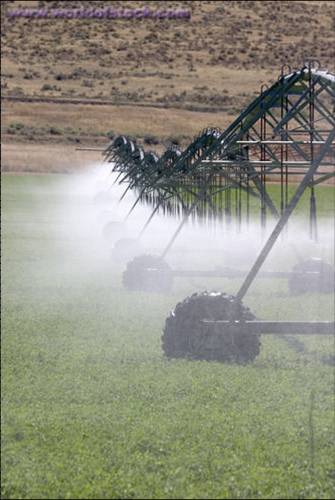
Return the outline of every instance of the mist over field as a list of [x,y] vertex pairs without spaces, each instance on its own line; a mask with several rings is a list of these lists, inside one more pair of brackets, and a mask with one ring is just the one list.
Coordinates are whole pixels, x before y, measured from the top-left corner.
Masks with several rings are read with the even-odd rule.
[[[125,263],[111,259],[112,242],[104,239],[101,232],[107,220],[122,220],[133,200],[132,196],[117,205],[121,190],[115,186],[109,190],[111,199],[107,205],[94,202],[95,195],[110,185],[105,168],[95,165],[84,174],[76,176],[7,176],[2,183],[2,311],[3,325],[2,354],[6,359],[2,380],[4,399],[2,404],[5,453],[2,460],[5,474],[3,489],[5,497],[66,497],[68,490],[74,498],[161,497],[210,497],[253,496],[258,490],[262,497],[331,497],[333,489],[331,447],[333,423],[333,340],[328,337],[262,337],[261,353],[254,362],[246,366],[183,360],[168,361],[163,357],[160,338],[165,319],[177,303],[196,290],[215,290],[235,294],[241,279],[176,278],[170,294],[125,291],[121,285]],[[218,228],[215,236],[204,228],[188,226],[167,258],[173,268],[213,269],[217,265],[248,269],[261,245],[257,224],[252,224],[248,233],[224,235]],[[269,280],[258,277],[245,302],[259,318],[274,320],[328,320],[335,314],[332,294],[290,296],[284,279]],[[322,256],[330,261],[333,249],[327,216],[319,225],[320,243],[309,242],[306,224],[299,227],[292,222],[286,239],[278,241],[266,268],[289,269],[297,261],[291,250],[291,243],[304,255]],[[176,227],[177,220],[156,218],[143,241],[144,250],[160,252]],[[148,214],[148,208],[141,207],[126,223],[131,238],[137,234]]]
[[[72,253],[77,255],[78,263],[87,259],[87,263],[104,266],[106,262],[113,263],[112,250],[116,242],[122,238],[137,239],[140,246],[138,253],[161,254],[183,219],[156,213],[143,235],[139,234],[156,206],[137,204],[133,212],[128,214],[139,195],[129,189],[124,198],[120,201],[127,188],[127,184],[114,184],[117,177],[117,173],[111,173],[111,166],[104,164],[93,164],[85,173],[63,178],[58,184],[57,195],[62,198],[62,203],[57,209],[57,219],[60,225],[50,226],[50,235],[64,234],[64,241],[69,240]],[[191,217],[178,236],[168,257],[175,265],[189,266],[194,263],[201,268],[210,269],[217,265],[249,269],[274,227],[276,220],[269,215],[265,231],[260,226],[256,213],[248,225],[246,219],[242,220],[241,228],[237,229],[237,222],[233,220],[230,227],[224,222],[216,221],[209,226],[204,222],[199,221],[193,222]],[[265,264],[266,268],[274,270],[289,270],[296,258],[319,257],[331,263],[334,257],[334,228],[331,205],[322,214],[318,222],[318,236],[316,242],[310,238],[308,217],[304,211],[308,201],[307,193],[301,207],[289,222],[285,231],[275,245]],[[111,223],[115,223],[108,234],[104,236],[104,228]],[[126,261],[118,262],[118,258],[114,255],[114,265],[125,266]],[[40,195],[47,195],[42,186]],[[327,191],[332,197],[332,186]],[[272,189],[277,189],[275,184]]]
[[[50,252],[43,252],[42,259],[30,259],[25,269],[33,276],[38,275],[42,265],[46,266],[50,279],[53,272],[60,274],[70,287],[73,277],[80,281],[94,280],[96,274],[116,271],[122,274],[128,262],[138,254],[161,255],[178,227],[182,219],[156,213],[143,235],[139,234],[152,213],[154,206],[138,204],[129,216],[129,211],[138,197],[131,189],[120,202],[128,184],[114,184],[117,175],[111,172],[110,164],[91,164],[84,173],[71,176],[55,176],[50,188],[45,177],[39,176],[22,189],[26,204],[19,212],[17,224],[24,222],[24,235],[27,240],[31,231],[35,231],[48,241]],[[166,258],[173,270],[211,270],[226,268],[248,272],[275,225],[275,219],[269,215],[265,231],[260,228],[259,216],[255,213],[248,225],[244,219],[238,231],[236,220],[229,226],[224,222],[217,221],[209,226],[200,221],[192,222],[191,218],[183,227]],[[329,206],[321,195],[318,199],[322,213],[318,221],[318,239],[314,241],[310,239],[308,219],[304,211],[308,198],[307,194],[285,230],[276,243],[264,265],[264,271],[290,271],[298,261],[312,258],[320,258],[331,264],[334,260],[334,225]],[[136,242],[134,253],[114,252],[115,244],[125,238]],[[215,279],[214,286],[223,289],[222,279]],[[326,186],[327,200],[331,200],[332,188]],[[197,278],[187,278],[185,282],[198,283]],[[105,235],[105,228],[111,225],[111,229]],[[275,184],[271,187],[274,191],[279,189]],[[17,190],[10,192],[12,196],[16,196]],[[206,284],[206,279],[199,279],[201,283]],[[231,286],[231,281],[224,280]]]

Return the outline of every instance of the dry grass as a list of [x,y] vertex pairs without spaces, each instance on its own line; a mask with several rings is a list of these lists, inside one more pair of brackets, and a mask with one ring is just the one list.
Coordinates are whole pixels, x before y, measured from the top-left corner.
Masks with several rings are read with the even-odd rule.
[[[43,95],[109,98],[115,101],[165,103],[206,103],[214,108],[219,105],[229,107],[240,106],[254,92],[259,90],[260,84],[276,77],[282,64],[287,63],[300,66],[307,57],[317,58],[326,66],[334,66],[334,35],[332,23],[334,16],[334,4],[330,1],[319,2],[303,1],[232,1],[184,2],[164,2],[164,8],[186,7],[193,12],[190,21],[172,20],[64,20],[7,18],[2,36],[4,44],[2,59],[5,78],[2,82],[6,94]],[[148,5],[146,1],[94,1],[84,5],[123,7],[130,8]],[[64,6],[62,2],[15,2],[8,2],[10,8],[20,5],[31,8],[35,5],[51,7]],[[161,2],[151,1],[151,9],[161,9]],[[67,7],[79,7],[83,2],[67,2]]]
[[112,130],[116,133],[122,133],[142,138],[146,135],[153,135],[165,140],[172,136],[184,136],[190,138],[197,134],[201,129],[210,124],[225,128],[232,118],[223,113],[195,112],[185,110],[152,108],[142,108],[133,106],[84,105],[72,104],[62,105],[49,103],[7,102],[2,122],[3,131],[8,130],[11,124],[20,123],[28,127],[38,126],[47,129],[51,126],[58,128],[66,134],[66,128],[71,124],[77,138],[83,137],[89,141],[91,135],[103,135]]
[[43,173],[47,172],[58,173],[67,173],[85,169],[94,163],[101,161],[101,153],[93,151],[89,152],[77,151],[74,147],[69,145],[49,144],[1,144],[1,173],[8,173],[22,172],[33,173]]
[[[193,12],[190,20],[123,20],[10,19],[5,16],[1,35],[3,43],[1,85],[3,95],[107,100],[113,102],[114,106],[100,105],[5,102],[5,113],[2,118],[2,140],[11,144],[27,142],[71,143],[68,148],[74,150],[78,142],[89,145],[105,144],[107,132],[127,134],[140,139],[153,134],[162,144],[172,137],[177,137],[182,147],[204,127],[210,125],[225,128],[245,105],[259,92],[261,85],[276,80],[283,62],[299,67],[307,57],[319,58],[323,66],[333,69],[335,60],[333,23],[335,7],[332,1],[303,1],[192,1],[169,1],[164,3],[164,8],[188,8]],[[64,3],[57,1],[42,2],[8,1],[1,3],[1,8],[30,7],[64,7]],[[95,7],[112,5],[116,8],[133,8],[146,6],[146,1],[106,1],[84,2],[87,8],[93,3]],[[67,8],[82,6],[82,1],[68,1]],[[161,9],[161,2],[150,1],[151,9]],[[144,103],[152,107],[141,107]]]
[[[111,129],[116,133],[121,132],[142,139],[146,136],[152,135],[166,141],[173,137],[182,137],[185,144],[204,127],[210,124],[219,126],[223,128],[229,124],[229,117],[223,114],[203,113],[174,109],[142,108],[134,106],[125,106],[61,105],[46,103],[31,103],[7,102],[2,122],[2,130],[8,130],[11,124],[23,124],[30,134],[30,144],[26,144],[29,138],[19,131],[15,135],[3,134],[4,143],[2,147],[2,171],[51,171],[60,172],[83,168],[93,161],[101,161],[101,156],[99,152],[77,152],[76,147],[83,145],[95,145],[105,147],[107,139],[106,134]],[[39,127],[46,129],[46,133],[42,136],[34,129],[37,115]],[[60,131],[60,135],[49,135],[47,131],[50,125]],[[75,124],[75,128],[70,135],[67,127],[69,123]],[[68,139],[75,139],[79,142],[68,144],[63,143]],[[152,146],[159,150],[162,146]]]

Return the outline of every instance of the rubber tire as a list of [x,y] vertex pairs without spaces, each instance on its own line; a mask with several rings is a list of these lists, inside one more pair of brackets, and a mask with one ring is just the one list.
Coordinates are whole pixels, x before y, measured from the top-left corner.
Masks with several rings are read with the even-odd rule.
[[308,260],[300,262],[293,267],[292,271],[295,273],[301,273],[301,276],[293,275],[289,278],[289,282],[288,284],[291,295],[298,295],[306,293],[334,293],[334,267],[321,259],[313,258]]
[[171,290],[173,283],[173,274],[169,265],[159,256],[145,255],[141,255],[128,262],[127,267],[123,274],[123,284],[127,290],[153,292],[167,292]]
[[202,320],[206,319],[213,320],[252,320],[256,317],[240,302],[235,302],[233,296],[222,293],[206,291],[202,293],[196,293],[179,303],[166,320],[165,326],[162,337],[162,347],[167,358],[183,358],[199,360],[226,362],[235,362],[243,364],[253,361],[260,351],[260,342],[258,334],[246,334],[240,331],[220,333],[203,328]]

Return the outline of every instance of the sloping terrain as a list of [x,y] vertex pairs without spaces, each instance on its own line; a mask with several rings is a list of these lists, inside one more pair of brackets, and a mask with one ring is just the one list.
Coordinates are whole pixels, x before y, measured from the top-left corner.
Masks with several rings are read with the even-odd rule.
[[[257,1],[164,2],[164,9],[188,8],[192,14],[190,20],[116,19],[45,19],[5,18],[3,61],[4,93],[14,95],[33,95],[102,98],[115,101],[165,103],[206,105],[210,107],[234,108],[244,102],[251,93],[258,90],[260,81],[276,78],[282,64],[301,65],[307,57],[318,58],[323,66],[334,66],[334,2],[293,1]],[[148,2],[75,1],[66,3],[67,8],[75,8],[82,5],[133,9],[146,6]],[[7,2],[7,11],[19,5],[27,7],[65,8],[64,1],[41,2]],[[148,6],[153,10],[162,9],[162,2],[152,1]]]
[[[301,66],[307,58],[318,59],[323,67],[334,68],[334,24],[335,4],[330,1],[181,1],[164,2],[164,9],[189,9],[192,18],[159,20],[149,19],[41,19],[11,18],[5,13],[18,7],[31,8],[65,8],[64,1],[6,1],[1,3],[2,13],[2,62],[1,85],[3,98],[15,98],[15,102],[5,101],[5,111],[2,122],[2,137],[4,142],[80,142],[86,144],[105,143],[108,132],[130,134],[141,140],[146,136],[159,143],[172,137],[184,146],[205,125],[225,127],[259,91],[262,84],[275,81],[284,62],[294,67]],[[116,9],[129,9],[148,6],[153,10],[162,9],[162,3],[157,1],[96,1],[92,2],[68,1],[67,8],[112,6]],[[27,98],[36,99],[26,103]],[[103,101],[103,105],[93,106]]]

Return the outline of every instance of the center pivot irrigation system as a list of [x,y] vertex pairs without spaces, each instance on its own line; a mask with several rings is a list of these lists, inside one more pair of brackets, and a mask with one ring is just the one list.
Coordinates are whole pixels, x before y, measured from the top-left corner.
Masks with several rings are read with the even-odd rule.
[[[205,224],[220,224],[223,230],[234,222],[237,229],[249,224],[251,212],[259,211],[260,227],[265,228],[269,215],[276,220],[274,228],[235,296],[208,292],[193,295],[177,305],[166,321],[162,339],[163,349],[167,357],[244,362],[252,361],[259,354],[260,334],[329,335],[334,333],[334,322],[301,322],[259,321],[241,302],[257,275],[288,277],[291,292],[300,293],[307,290],[332,293],[334,289],[334,269],[330,264],[314,259],[298,262],[291,273],[260,273],[260,269],[305,191],[310,190],[309,232],[312,239],[318,239],[317,214],[315,191],[318,185],[335,175],[335,75],[321,68],[317,62],[308,62],[299,70],[283,67],[279,79],[271,87],[263,86],[260,93],[227,129],[207,128],[183,151],[171,146],[159,157],[153,151],[146,152],[133,140],[124,136],[117,137],[104,151],[104,159],[113,164],[112,171],[118,174],[115,182],[126,185],[121,200],[130,189],[136,194],[136,200],[128,214],[127,219],[139,203],[152,205],[152,213],[135,240],[123,239],[114,247],[124,251],[126,247],[134,245],[146,230],[156,213],[167,213],[180,218],[180,224],[160,256],[141,255],[129,262],[123,276],[123,283],[127,288],[148,290],[169,289],[174,276],[244,276],[243,272],[224,268],[213,271],[173,271],[164,260],[183,227],[190,218]],[[270,196],[267,184],[268,179],[277,179],[280,190],[279,203]],[[289,199],[289,180],[294,177],[296,183],[295,194]]]

